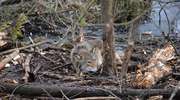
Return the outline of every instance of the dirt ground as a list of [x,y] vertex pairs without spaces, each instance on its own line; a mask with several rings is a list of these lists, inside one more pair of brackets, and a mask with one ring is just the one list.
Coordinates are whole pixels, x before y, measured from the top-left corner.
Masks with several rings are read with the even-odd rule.
[[[91,87],[104,89],[108,90],[109,89],[120,89],[120,87],[127,88],[135,89],[139,87],[133,87],[133,81],[135,77],[138,63],[139,64],[144,64],[148,62],[148,61],[151,57],[153,53],[157,48],[161,48],[163,45],[163,40],[161,39],[158,39],[154,40],[150,40],[142,42],[136,42],[135,45],[128,68],[128,74],[126,79],[121,81],[119,77],[121,68],[121,66],[118,66],[118,76],[102,76],[101,74],[97,73],[92,73],[84,74],[80,76],[77,76],[77,75],[73,69],[72,64],[70,58],[70,53],[72,48],[67,46],[58,47],[58,45],[54,44],[44,44],[40,46],[37,46],[38,50],[42,50],[40,52],[38,51],[34,51],[27,49],[21,50],[21,53],[24,53],[26,57],[30,54],[32,54],[32,56],[30,62],[30,69],[28,81],[30,83],[41,84],[45,84],[50,86],[57,85],[57,84],[64,87],[68,87],[87,88]],[[24,81],[23,77],[25,73],[24,69],[21,64],[14,65],[13,63],[9,63],[12,65],[10,67],[4,68],[4,69],[0,71],[0,78],[1,82],[10,83],[24,83]],[[180,60],[178,57],[173,65],[174,67],[170,75],[168,75],[164,77],[160,80],[153,86],[152,85],[151,89],[171,89],[178,85],[179,77],[180,73],[179,75]],[[16,99],[21,98],[40,100],[44,100],[40,97],[34,96],[28,97],[28,98],[16,95],[17,96],[13,96],[13,92],[10,96],[10,94],[3,93],[2,92],[1,97],[5,99],[6,98]],[[180,40],[175,40],[175,45],[179,53],[180,53]],[[127,99],[132,99],[132,100],[137,97],[136,96],[132,96],[131,98],[130,94],[128,97],[121,97]],[[47,100],[52,98],[50,97],[52,96],[45,96]],[[144,49],[146,52],[146,54],[144,54]]]

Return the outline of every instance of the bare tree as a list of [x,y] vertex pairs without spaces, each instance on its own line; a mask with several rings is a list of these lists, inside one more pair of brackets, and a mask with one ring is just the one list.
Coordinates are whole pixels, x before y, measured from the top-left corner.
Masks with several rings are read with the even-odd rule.
[[112,16],[113,18],[112,12],[113,0],[101,0],[102,8],[102,17],[104,24],[105,22],[104,32],[105,32],[103,36],[103,44],[104,50],[103,55],[104,53],[103,57],[104,56],[103,68],[102,73],[106,75],[111,75],[116,73],[115,59],[114,46],[113,47],[114,41],[114,31],[113,24],[113,20]]

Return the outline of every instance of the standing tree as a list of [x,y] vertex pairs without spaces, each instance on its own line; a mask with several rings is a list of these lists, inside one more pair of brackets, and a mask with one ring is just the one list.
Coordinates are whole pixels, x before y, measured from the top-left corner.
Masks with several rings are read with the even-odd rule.
[[114,35],[113,20],[112,7],[113,9],[113,0],[101,0],[102,8],[102,15],[103,23],[105,23],[104,31],[103,40],[103,44],[104,50],[103,55],[104,53],[103,57],[104,55],[103,68],[102,73],[106,75],[111,75],[116,73],[115,57],[114,48],[113,43],[114,45]]

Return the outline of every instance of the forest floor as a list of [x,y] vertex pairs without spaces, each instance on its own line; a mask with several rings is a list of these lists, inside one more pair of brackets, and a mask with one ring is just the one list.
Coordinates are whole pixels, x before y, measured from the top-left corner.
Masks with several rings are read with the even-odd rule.
[[[52,4],[47,0],[22,0],[25,2],[19,2],[21,0],[17,0],[18,2],[12,2],[15,0],[6,0],[10,3],[4,4],[0,3],[1,7],[0,8],[0,24],[3,24],[0,29],[0,100],[47,100],[69,100],[73,99],[78,100],[131,100],[163,100],[167,99],[172,100],[180,98],[180,93],[179,89],[180,85],[179,81],[180,77],[180,39],[174,38],[169,47],[165,48],[167,41],[164,37],[154,37],[154,39],[135,40],[132,54],[128,63],[126,77],[121,78],[122,69],[122,65],[117,65],[117,75],[105,76],[100,73],[84,73],[79,75],[76,73],[72,63],[70,54],[73,48],[73,44],[72,41],[73,35],[78,35],[80,27],[87,23],[85,22],[92,23],[85,29],[84,29],[87,36],[92,35],[97,38],[101,37],[104,32],[103,28],[104,24],[101,25],[101,19],[99,18],[101,14],[100,5],[96,5],[91,8],[91,2],[79,4],[73,4],[71,0],[59,0],[59,4],[57,2]],[[115,48],[118,53],[124,53],[127,48],[128,28],[132,25],[131,21],[127,22],[123,19],[119,18],[123,23],[117,21],[115,29]],[[133,10],[124,9],[123,13],[126,19],[129,12],[126,11],[134,12],[138,16],[134,19],[138,19],[139,14],[138,11],[145,10],[141,17],[146,13],[146,9],[138,10],[131,5],[127,7],[126,4],[122,8],[132,8]],[[4,44],[3,39],[8,40],[8,38],[12,42],[13,35],[17,41],[14,41],[4,48],[1,44]],[[153,68],[147,68],[148,66],[154,63]],[[57,9],[58,5],[60,5],[63,9]],[[23,41],[17,39],[19,34],[19,36]],[[125,26],[122,28],[118,28],[118,22],[120,27]],[[3,32],[8,34],[3,35],[2,35]],[[62,1],[70,1],[66,3]],[[84,11],[80,9],[84,7]],[[118,12],[121,8],[117,8]],[[145,20],[143,16],[142,21]],[[24,13],[24,16],[20,16]],[[7,35],[11,35],[9,38]],[[173,49],[171,48],[173,43]],[[126,54],[122,59],[126,57]],[[141,22],[136,23],[140,24]]]
[[[62,91],[63,98],[70,99],[78,97],[82,97],[91,96],[95,97],[102,96],[112,96],[116,98],[110,98],[110,100],[117,99],[116,97],[127,99],[144,98],[149,98],[149,96],[153,95],[161,97],[161,95],[166,98],[165,94],[172,95],[166,91],[163,92],[163,90],[174,89],[178,84],[180,72],[179,67],[180,69],[180,60],[178,57],[173,64],[173,69],[170,74],[162,78],[154,85],[150,88],[144,89],[138,87],[134,87],[133,82],[135,78],[136,73],[138,64],[146,64],[151,57],[154,51],[158,48],[163,48],[164,43],[162,38],[157,38],[153,40],[148,40],[134,43],[135,45],[131,59],[128,66],[128,70],[127,77],[124,81],[119,78],[121,71],[120,73],[121,66],[118,67],[118,76],[104,76],[100,74],[84,74],[78,77],[73,68],[71,60],[70,54],[72,47],[68,46],[61,46],[57,43],[44,43],[34,47],[35,50],[29,49],[23,49],[19,52],[26,58],[20,59],[25,61],[29,67],[29,69],[23,67],[20,60],[16,65],[12,60],[9,67],[6,67],[2,70],[0,72],[1,89],[2,93],[0,94],[1,98],[6,99],[6,98],[11,99],[17,99],[19,98],[44,100],[45,99],[49,100],[54,99],[60,99],[56,89],[61,93]],[[180,54],[180,40],[174,40],[175,46]],[[152,89],[163,89],[158,93],[154,93]],[[124,89],[135,89],[130,91],[124,92],[120,91]],[[32,90],[29,87],[29,91],[25,85],[29,85],[33,87]],[[35,88],[42,88],[43,92],[37,89]],[[148,93],[142,94],[145,90]],[[17,94],[16,97],[12,95]],[[24,87],[27,90],[23,90]],[[138,95],[137,91],[140,91]],[[17,95],[21,95],[20,97]],[[36,92],[39,91],[40,93]]]

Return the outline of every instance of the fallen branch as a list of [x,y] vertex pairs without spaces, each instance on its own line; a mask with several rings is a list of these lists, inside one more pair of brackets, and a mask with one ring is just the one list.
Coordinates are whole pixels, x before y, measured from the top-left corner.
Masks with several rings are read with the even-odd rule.
[[[113,89],[105,91],[107,89],[102,89],[91,87],[68,87],[59,85],[53,85],[35,84],[19,84],[5,83],[1,82],[0,85],[1,89],[0,87],[1,92],[7,93],[11,93],[13,92],[15,94],[29,96],[45,96],[47,95],[45,91],[48,91],[49,94],[56,97],[61,97],[63,96],[59,89],[61,89],[66,96],[70,98],[70,97],[74,96],[74,98],[77,97],[91,97],[104,96],[108,96],[112,95],[111,93],[119,97],[126,96],[128,95],[135,96],[139,95],[144,96],[162,95],[168,97],[166,96],[170,96],[173,91],[173,89],[135,89],[123,88],[121,93],[119,90],[120,89]],[[180,96],[180,91],[179,89],[176,93],[176,96]]]
[[44,40],[46,41],[39,42],[35,44],[33,44],[26,46],[12,49],[2,52],[0,52],[0,56],[5,54],[13,52],[17,50],[21,50],[25,49],[36,46],[46,43],[51,42],[48,40]]

